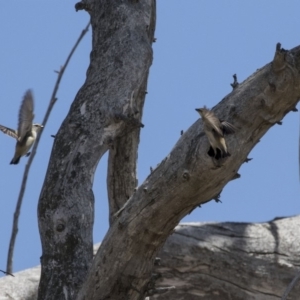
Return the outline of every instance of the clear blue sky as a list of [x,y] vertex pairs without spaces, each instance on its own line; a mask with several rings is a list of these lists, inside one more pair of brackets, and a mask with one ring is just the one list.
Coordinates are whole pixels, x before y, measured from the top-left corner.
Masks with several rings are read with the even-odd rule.
[[[231,91],[232,74],[237,73],[239,83],[273,59],[276,43],[280,41],[285,50],[300,45],[299,33],[300,23],[300,1],[290,0],[287,4],[280,1],[205,1],[193,0],[185,1],[157,0],[157,41],[154,45],[154,62],[151,70],[143,120],[145,127],[142,131],[139,155],[138,177],[140,184],[150,172],[150,166],[154,167],[168,154],[180,136],[180,131],[185,130],[199,118],[194,108],[205,106],[212,107]],[[0,79],[1,85],[0,124],[16,129],[19,106],[25,90],[32,87],[35,97],[35,122],[41,122],[49,102],[57,74],[52,71],[60,69],[81,30],[87,25],[89,15],[83,11],[76,13],[74,9],[75,1],[52,0],[48,1],[3,1],[0,11]],[[196,210],[182,221],[218,221],[263,222],[279,216],[290,216],[300,213],[299,170],[298,157],[299,113],[288,113],[282,125],[273,127],[249,155],[253,160],[239,169],[242,178],[230,182],[223,191],[221,197],[222,203],[211,202]],[[37,223],[37,203],[50,156],[53,140],[50,135],[56,133],[66,115],[77,92],[84,81],[91,48],[91,30],[79,46],[63,78],[58,94],[58,99],[44,133],[30,173],[21,213],[14,259],[14,272],[40,264],[41,249]],[[23,158],[18,166],[8,165],[14,153],[15,140],[1,133],[0,143],[0,269],[5,269],[7,252],[12,226],[12,219],[27,158]],[[106,184],[106,155],[99,164],[94,183],[96,206],[94,243],[102,240],[108,227],[108,220]]]

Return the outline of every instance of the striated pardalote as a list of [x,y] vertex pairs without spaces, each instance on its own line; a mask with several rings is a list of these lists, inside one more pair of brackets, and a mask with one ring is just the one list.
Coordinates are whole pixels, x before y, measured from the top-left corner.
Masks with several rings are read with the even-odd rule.
[[231,155],[229,154],[224,136],[226,134],[235,133],[236,129],[233,125],[226,121],[222,121],[211,111],[205,107],[197,109],[196,110],[200,115],[202,119],[205,133],[209,141],[211,147],[213,151],[211,154],[211,149],[208,153],[212,156],[217,159],[226,157]]
[[4,133],[16,139],[17,141],[15,149],[15,153],[13,158],[9,164],[18,164],[21,157],[25,155],[28,156],[30,152],[28,153],[34,142],[36,138],[38,131],[43,128],[43,125],[37,124],[33,124],[34,113],[33,112],[34,108],[34,104],[33,97],[31,90],[27,90],[25,94],[19,110],[19,118],[18,129],[17,131],[4,126],[0,125],[0,130]]

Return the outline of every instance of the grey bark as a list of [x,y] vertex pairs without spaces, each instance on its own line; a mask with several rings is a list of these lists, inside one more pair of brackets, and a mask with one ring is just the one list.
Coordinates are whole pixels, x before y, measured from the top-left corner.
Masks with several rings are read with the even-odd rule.
[[[112,141],[109,153],[108,166],[107,185],[109,205],[109,219],[111,225],[115,219],[116,212],[120,210],[133,193],[138,184],[137,173],[136,175],[138,150],[140,131],[140,127],[139,127],[132,130],[132,129],[126,134]],[[136,103],[135,107],[132,110],[131,116],[138,119],[136,120],[141,123],[143,109],[146,92],[148,74],[146,75],[138,91],[132,93],[132,98]]]
[[[229,299],[240,300],[271,300],[280,299],[287,287],[299,270],[300,259],[299,254],[300,243],[299,238],[300,217],[296,217],[275,219],[267,223],[227,223],[182,224],[177,227],[175,233],[170,236],[160,254],[161,264],[155,271],[161,274],[161,278],[156,282],[156,286],[177,286],[166,294],[155,296],[150,299],[165,300],[173,299],[188,300],[225,300]],[[300,282],[297,282],[287,299],[296,300],[300,298]]]
[[207,140],[203,134],[202,122],[199,120],[184,133],[171,152],[137,190],[118,214],[118,220],[112,224],[97,254],[89,272],[78,299],[142,299],[147,291],[147,287],[157,252],[180,219],[196,206],[213,198],[222,190],[226,183],[236,176],[238,169],[246,159],[248,154],[268,129],[282,119],[286,113],[293,109],[297,103],[300,95],[299,66],[300,46],[288,53],[278,47],[273,63],[267,65],[258,71],[235,89],[214,108],[215,113],[221,118],[227,120],[239,128],[237,133],[227,139],[229,149],[232,149],[232,156],[223,162],[222,166],[217,165],[206,153],[209,146]]
[[[227,144],[232,156],[218,163],[207,155],[208,141],[204,134],[201,119],[194,123],[181,137],[171,152],[137,189],[133,194],[136,156],[143,101],[142,94],[152,60],[152,44],[155,21],[155,0],[130,1],[112,0],[88,1],[82,7],[90,13],[93,32],[93,39],[90,65],[88,69],[86,81],[78,93],[56,137],[38,207],[39,225],[43,250],[41,279],[39,287],[39,299],[144,299],[149,289],[148,285],[157,253],[180,220],[198,205],[216,197],[227,183],[234,178],[248,154],[268,129],[279,121],[297,104],[300,94],[300,46],[289,52],[277,47],[273,63],[268,64],[238,86],[213,109],[217,116],[228,121],[240,129],[236,134],[227,138]],[[104,153],[110,149],[108,185],[109,193],[111,226],[93,262],[92,257],[92,233],[94,213],[93,178],[98,163]],[[125,155],[118,156],[123,146]],[[126,203],[116,214],[115,212],[129,198]]]
[[[137,182],[132,183],[132,172],[134,178],[136,155],[140,123],[145,92],[144,91],[150,66],[152,62],[152,45],[155,22],[155,1],[149,0],[135,3],[135,1],[103,0],[101,1],[90,1],[86,7],[90,14],[93,36],[91,58],[85,83],[79,91],[55,139],[47,173],[38,204],[39,227],[42,245],[42,272],[39,290],[39,299],[75,299],[92,261],[92,234],[94,214],[94,197],[92,189],[94,173],[100,159],[105,152],[110,149],[110,157],[108,186],[113,187],[110,191],[111,214],[121,206],[131,194]],[[116,169],[125,161],[130,155],[128,171],[122,176],[117,176],[120,172]],[[116,154],[120,153],[122,146],[133,149],[124,151],[125,157],[118,158]],[[125,195],[121,180],[129,185]],[[114,193],[113,189],[120,189],[118,194]],[[115,181],[110,180],[113,175]]]
[[[154,283],[153,291],[169,286],[176,286],[170,292],[153,296],[149,299],[166,300],[172,299],[187,300],[199,299],[220,300],[271,300],[280,299],[285,289],[299,270],[300,259],[298,254],[300,245],[299,237],[300,233],[300,216],[288,218],[279,219],[264,223],[203,223],[181,224],[177,226],[174,232],[167,240],[163,248],[159,253],[160,261],[160,266],[155,267],[154,273],[158,279]],[[37,299],[37,289],[40,273],[40,266],[20,272],[14,273],[15,277],[7,276],[0,279],[0,300],[32,300]],[[288,299],[297,300],[300,293],[300,283],[297,282]],[[93,253],[96,253],[99,245],[95,245]]]

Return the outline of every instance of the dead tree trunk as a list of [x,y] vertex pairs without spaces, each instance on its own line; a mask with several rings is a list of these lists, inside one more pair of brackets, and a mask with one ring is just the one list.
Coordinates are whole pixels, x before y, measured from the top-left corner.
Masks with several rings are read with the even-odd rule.
[[94,174],[99,160],[106,151],[110,151],[108,180],[110,204],[110,221],[114,220],[114,214],[131,196],[136,185],[135,173],[138,142],[146,86],[149,69],[152,62],[152,45],[155,22],[155,1],[150,0],[138,2],[134,1],[104,0],[100,1],[91,1],[87,4],[81,3],[76,5],[77,10],[83,8],[90,12],[93,37],[90,65],[88,69],[86,81],[78,93],[55,139],[48,169],[38,206],[39,222],[43,253],[41,261],[42,271],[39,289],[39,299],[75,299],[92,262],[92,235],[94,212],[94,197],[92,189]]
[[[300,94],[300,47],[286,51],[277,46],[274,60],[240,84],[213,109],[217,116],[228,121],[240,129],[226,140],[232,155],[220,163],[207,156],[208,142],[203,132],[202,121],[198,120],[183,134],[171,152],[135,191],[135,165],[145,88],[149,69],[152,62],[152,45],[155,22],[155,0],[124,1],[118,0],[90,0],[76,5],[77,9],[85,9],[90,13],[93,33],[91,59],[86,81],[78,93],[55,139],[50,161],[38,206],[39,223],[42,245],[42,271],[39,289],[39,299],[143,299],[152,287],[148,285],[157,253],[180,220],[195,207],[216,197],[227,183],[237,176],[237,172],[251,150],[268,129],[282,119],[297,104]],[[105,151],[110,151],[108,184],[109,192],[111,226],[93,262],[92,257],[92,233],[94,213],[93,178],[98,163]]]
[[[274,300],[280,299],[285,289],[298,271],[300,261],[298,253],[300,242],[298,238],[300,234],[300,216],[275,220],[265,223],[188,223],[177,226],[174,232],[167,240],[163,248],[159,253],[160,265],[155,267],[153,278],[157,278],[154,282],[150,293],[163,293],[165,287],[175,286],[175,289],[170,289],[168,293],[154,295],[149,299],[166,300],[172,299],[191,300],[197,299],[212,300]],[[0,299],[32,300],[37,298],[37,290],[40,273],[40,266],[20,272],[14,273],[15,277],[7,276],[0,279]],[[295,300],[299,298],[300,290],[299,282],[294,288],[288,299]],[[99,245],[94,247],[95,254]]]
[[[155,270],[159,277],[156,283],[156,287],[176,286],[167,293],[151,297],[151,299],[164,300],[174,299],[189,300],[196,300],[200,299],[207,300],[236,300],[240,299],[247,300],[277,300],[281,298],[286,288],[299,270],[300,259],[298,254],[300,246],[299,236],[300,216],[288,218],[276,219],[266,223],[208,223],[182,224],[177,227],[175,232],[168,239],[159,255],[161,263]],[[300,291],[299,281],[290,294],[288,299],[295,300],[299,299]]]

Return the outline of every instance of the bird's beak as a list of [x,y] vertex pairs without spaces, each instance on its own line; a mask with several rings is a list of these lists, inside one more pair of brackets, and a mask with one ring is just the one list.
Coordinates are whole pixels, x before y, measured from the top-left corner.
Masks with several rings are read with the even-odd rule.
[[201,111],[201,109],[197,108],[195,110],[200,113]]

